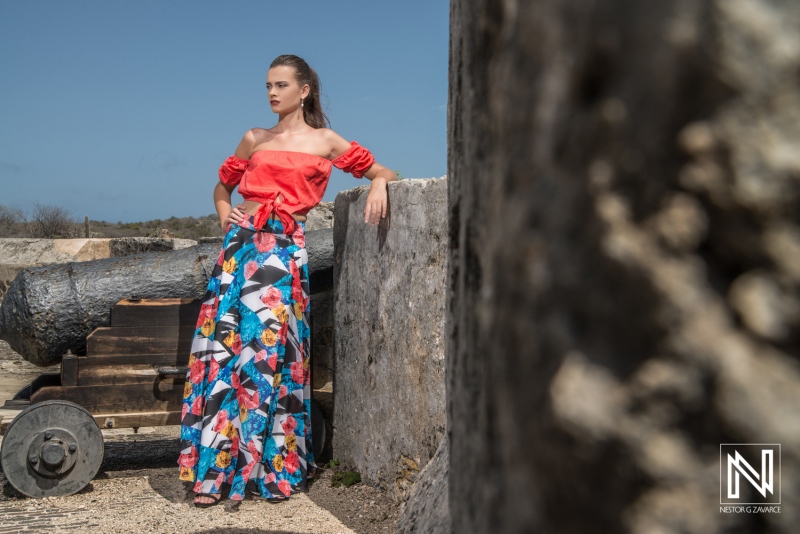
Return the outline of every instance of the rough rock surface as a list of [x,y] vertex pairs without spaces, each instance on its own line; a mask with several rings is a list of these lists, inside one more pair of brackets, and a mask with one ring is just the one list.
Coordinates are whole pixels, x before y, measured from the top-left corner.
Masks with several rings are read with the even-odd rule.
[[435,453],[445,428],[444,323],[447,223],[446,219],[447,181],[434,180],[405,180],[388,184],[390,212],[376,228],[362,222],[368,185],[339,193],[336,199],[334,239],[335,253],[334,278],[335,332],[334,400],[335,408],[333,453],[343,464],[360,472],[363,480],[390,490],[402,500],[420,471]]
[[397,534],[421,533],[430,534],[447,534],[451,532],[448,500],[449,452],[449,442],[445,433],[434,456],[420,473],[419,478],[412,488],[410,496],[404,504],[397,526]]
[[[210,243],[175,251],[152,253],[82,262],[77,262],[24,269],[11,284],[0,308],[0,338],[8,341],[12,348],[30,362],[44,366],[59,362],[67,349],[79,354],[85,350],[85,338],[94,328],[108,324],[111,307],[121,299],[135,295],[141,298],[202,298],[220,248],[219,244]],[[307,232],[306,243],[309,259],[309,275],[312,292],[323,292],[332,288],[333,258],[332,229]]]
[[188,239],[166,238],[150,238],[133,237],[129,238],[114,238],[109,240],[110,257],[117,257],[149,252],[177,250],[196,245],[197,241]]
[[51,239],[29,238],[2,238],[0,242],[0,257],[3,264],[39,265],[55,263],[65,263],[69,261],[86,261],[110,257],[110,239]]
[[333,228],[334,224],[334,202],[322,202],[308,212],[305,228],[307,232],[326,228]]
[[[453,532],[772,532],[796,532],[800,511],[800,305],[800,68],[800,2],[748,0],[658,2],[547,0],[537,2],[452,1],[451,32],[448,180],[451,222],[448,316],[448,426],[451,442],[450,505]],[[782,501],[781,513],[720,514],[720,443],[782,443]],[[757,493],[746,483],[747,499]]]

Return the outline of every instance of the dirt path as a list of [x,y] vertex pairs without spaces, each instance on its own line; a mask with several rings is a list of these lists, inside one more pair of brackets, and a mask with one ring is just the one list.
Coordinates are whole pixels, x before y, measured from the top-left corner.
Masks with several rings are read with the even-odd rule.
[[[386,493],[361,483],[345,488],[331,488],[332,471],[325,469],[311,485],[308,493],[295,495],[288,501],[276,504],[246,499],[237,509],[228,502],[208,509],[198,509],[192,506],[188,485],[177,480],[177,466],[179,427],[141,428],[138,434],[129,429],[104,430],[105,456],[99,474],[87,488],[73,496],[31,500],[16,493],[0,471],[0,532],[80,532],[92,530],[103,533],[130,532],[185,533],[223,532],[230,533],[358,533],[373,534],[394,532],[399,508]],[[23,360],[4,343],[0,341],[0,405],[42,370]]]

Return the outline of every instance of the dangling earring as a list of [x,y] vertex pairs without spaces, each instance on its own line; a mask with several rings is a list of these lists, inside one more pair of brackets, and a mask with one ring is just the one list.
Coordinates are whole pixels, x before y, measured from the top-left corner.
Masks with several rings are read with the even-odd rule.
[[301,98],[301,108],[305,107],[304,106],[304,98]]

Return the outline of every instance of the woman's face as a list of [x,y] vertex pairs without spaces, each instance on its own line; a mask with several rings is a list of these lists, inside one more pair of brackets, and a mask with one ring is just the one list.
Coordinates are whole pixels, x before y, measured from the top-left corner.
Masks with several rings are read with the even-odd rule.
[[301,99],[307,97],[309,88],[307,84],[301,87],[296,78],[296,72],[294,67],[282,65],[269,69],[266,84],[267,92],[272,111],[276,113],[283,114],[291,112],[300,107]]

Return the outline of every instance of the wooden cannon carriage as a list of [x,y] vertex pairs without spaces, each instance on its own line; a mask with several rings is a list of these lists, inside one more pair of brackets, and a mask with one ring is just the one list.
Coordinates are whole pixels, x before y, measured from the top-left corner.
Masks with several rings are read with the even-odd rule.
[[[7,479],[21,494],[36,497],[73,494],[86,486],[97,473],[103,458],[103,439],[101,428],[132,428],[179,424],[188,360],[200,306],[200,300],[184,299],[127,299],[118,302],[111,310],[110,326],[97,328],[86,338],[86,355],[66,354],[62,359],[60,373],[45,373],[17,393],[6,405],[24,408],[12,421],[0,421],[0,432],[4,434],[0,457]],[[325,424],[317,405],[312,402],[312,428],[315,454],[319,457],[325,443]]]

